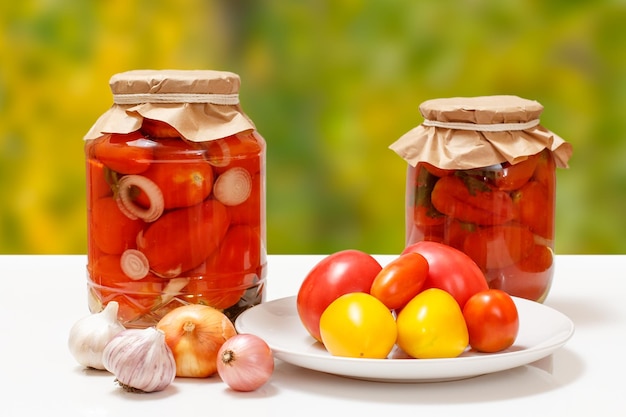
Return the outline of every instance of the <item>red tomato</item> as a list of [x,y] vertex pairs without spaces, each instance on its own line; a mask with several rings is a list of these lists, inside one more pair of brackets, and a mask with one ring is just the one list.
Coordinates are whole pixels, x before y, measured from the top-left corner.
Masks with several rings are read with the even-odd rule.
[[516,306],[510,295],[503,291],[495,289],[491,289],[476,294],[469,299],[463,309],[463,313],[469,333],[469,345],[477,351],[491,353],[501,351],[513,345],[517,336],[519,328],[519,318]]
[[93,202],[90,214],[90,220],[89,237],[102,252],[110,254],[121,254],[124,250],[135,247],[136,237],[142,229],[144,225],[143,221],[139,219],[131,219],[121,212],[114,197],[104,197]]
[[520,189],[513,194],[513,199],[517,212],[519,220],[522,224],[527,225],[531,231],[547,239],[554,239],[555,228],[554,221],[554,214],[555,206],[554,193],[550,193],[547,188],[538,181],[531,180]]
[[418,253],[407,253],[395,259],[385,266],[375,278],[370,289],[370,294],[374,296],[382,302],[389,310],[400,309],[421,291],[423,285],[428,275],[428,263],[425,257]]
[[550,287],[553,275],[554,265],[554,255],[552,251],[549,247],[542,245],[536,245],[528,256],[516,264],[502,269],[488,270],[486,272],[490,287],[503,290],[513,296],[529,299],[535,301],[542,302],[546,297]]
[[525,160],[513,165],[507,162],[502,164],[502,169],[495,172],[496,176],[495,183],[498,189],[506,191],[510,191],[518,189],[528,182],[535,170],[539,159],[540,153],[530,156]]
[[115,255],[105,255],[95,259],[93,263],[88,266],[89,278],[93,284],[92,293],[103,306],[112,301],[118,302],[119,306],[118,318],[123,322],[130,322],[145,314],[157,304],[167,281],[150,274],[141,280],[132,280],[124,274],[120,266],[120,257]]
[[191,280],[187,287],[189,293],[193,294],[197,298],[194,302],[209,305],[218,309],[225,309],[237,303],[247,290],[254,285],[254,281],[259,279],[257,272],[265,260],[265,255],[258,233],[252,228],[246,225],[234,225],[229,228],[219,247],[207,260],[203,265],[191,271],[190,275],[198,275]]
[[256,132],[250,131],[246,131],[220,139],[206,142],[205,146],[208,151],[207,160],[214,166],[217,173],[222,173],[232,167],[242,167],[246,169],[253,175],[259,172],[261,168],[261,160],[259,156],[262,150],[262,141]]
[[141,132],[138,131],[126,134],[118,134],[114,133],[105,135],[95,141],[93,149],[95,157],[112,170],[122,174],[138,174],[144,172],[151,164],[153,156],[152,143],[146,140],[140,141],[145,138]]
[[476,293],[489,288],[484,275],[475,262],[463,252],[445,244],[429,241],[421,241],[408,246],[404,250],[402,254],[413,252],[419,253],[425,257],[429,266],[428,275],[424,283],[423,289],[438,288],[446,291],[453,296],[461,308],[470,297]]
[[479,267],[484,270],[488,269],[503,268],[514,264],[527,256],[532,251],[534,244],[534,238],[532,232],[526,227],[522,225],[508,224],[482,228],[473,233],[469,234],[464,241],[463,251],[475,261]]
[[365,252],[350,249],[337,252],[326,257],[313,267],[303,281],[297,295],[297,311],[302,322],[307,331],[316,339],[321,341],[319,323],[321,315],[328,305],[341,295],[352,292],[362,292],[369,293],[373,281],[382,268],[378,261]]
[[201,204],[191,207],[178,209],[167,212],[154,222],[149,225],[144,232],[137,237],[137,246],[149,260],[151,270],[159,276],[170,278],[176,277],[182,272],[192,269],[203,263],[219,246],[229,227],[229,220],[226,208],[216,200],[209,199]]
[[[204,157],[204,151],[194,143],[189,143],[180,139],[159,139],[158,146],[154,148],[154,162],[142,175],[153,181],[159,188],[163,195],[164,209],[189,207],[199,203],[206,199],[211,193],[214,178],[213,169]],[[149,200],[145,194],[140,191],[136,199],[137,203],[146,207],[150,205]]]

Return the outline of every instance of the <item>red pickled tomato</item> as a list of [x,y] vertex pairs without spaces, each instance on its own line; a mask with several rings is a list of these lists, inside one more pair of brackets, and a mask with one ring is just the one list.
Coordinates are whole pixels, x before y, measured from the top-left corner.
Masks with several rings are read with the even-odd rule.
[[152,142],[145,140],[145,142],[139,141],[145,138],[141,132],[136,131],[126,134],[119,134],[115,133],[104,135],[103,137],[96,139],[93,146],[95,158],[99,160],[110,169],[121,174],[139,174],[148,169],[152,162],[153,156]]
[[139,219],[131,219],[121,212],[114,197],[104,197],[93,202],[90,215],[90,220],[91,226],[89,229],[90,237],[101,251],[110,254],[120,254],[127,249],[135,247],[136,238],[138,234],[142,229],[144,225],[143,221]]

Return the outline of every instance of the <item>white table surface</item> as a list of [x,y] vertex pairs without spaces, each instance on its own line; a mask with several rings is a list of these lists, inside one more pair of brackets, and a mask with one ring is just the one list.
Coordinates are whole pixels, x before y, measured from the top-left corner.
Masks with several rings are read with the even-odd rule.
[[[569,316],[576,326],[575,333],[565,346],[540,362],[505,371],[458,381],[431,383],[391,383],[362,381],[310,371],[277,360],[274,375],[266,385],[253,393],[237,393],[230,390],[217,376],[205,379],[177,379],[164,392],[148,394],[127,393],[114,384],[112,376],[105,371],[86,371],[74,361],[67,348],[68,331],[74,322],[87,314],[85,272],[86,257],[81,255],[0,255],[0,278],[2,298],[0,302],[0,374],[3,380],[0,398],[0,417],[49,415],[76,416],[303,416],[314,415],[455,416],[626,416],[626,395],[623,379],[626,374],[626,255],[558,255],[553,288],[545,304]],[[267,300],[295,295],[304,276],[322,255],[270,255]],[[394,257],[393,255],[376,256],[383,265]]]

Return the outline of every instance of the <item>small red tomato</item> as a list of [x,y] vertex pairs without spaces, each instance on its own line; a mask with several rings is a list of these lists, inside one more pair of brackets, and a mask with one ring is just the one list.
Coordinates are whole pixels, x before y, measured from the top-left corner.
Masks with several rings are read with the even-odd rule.
[[418,253],[406,253],[393,260],[382,269],[376,277],[373,282],[370,290],[370,294],[377,298],[390,310],[402,308],[415,296],[420,292],[427,277],[428,273],[428,263],[425,257]]
[[425,257],[429,266],[428,275],[422,289],[433,288],[438,288],[449,292],[456,300],[461,308],[470,297],[478,292],[489,289],[485,276],[476,263],[465,253],[448,245],[431,241],[420,241],[406,247],[402,254],[413,252],[419,253]]
[[336,298],[347,293],[356,292],[369,292],[373,281],[382,268],[378,261],[370,255],[358,250],[349,249],[334,253],[324,258],[310,270],[301,285],[297,295],[297,312],[306,330],[317,340],[321,341],[320,329],[319,325],[321,316],[324,311]]
[[122,174],[138,174],[147,170],[151,164],[153,157],[152,142],[144,140],[144,136],[138,131],[125,134],[118,134],[114,133],[105,135],[95,141],[93,146],[94,156],[106,166],[112,170]]
[[516,306],[511,296],[502,290],[490,289],[476,294],[468,300],[463,309],[463,313],[469,333],[469,343],[472,348],[481,352],[492,353],[501,351],[513,345],[517,336],[519,328],[519,318]]

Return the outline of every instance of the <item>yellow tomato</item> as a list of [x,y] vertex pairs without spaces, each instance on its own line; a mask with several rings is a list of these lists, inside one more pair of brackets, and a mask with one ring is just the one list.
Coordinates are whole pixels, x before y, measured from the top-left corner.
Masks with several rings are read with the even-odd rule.
[[320,319],[320,330],[322,342],[328,351],[334,356],[362,358],[386,358],[395,344],[397,333],[395,320],[390,310],[379,300],[370,294],[359,292],[353,292],[341,296],[334,300],[323,312]]
[[468,331],[462,311],[452,295],[442,289],[432,288],[423,291],[416,296],[402,309],[397,318],[398,337],[397,342],[398,346],[412,357],[424,359],[429,358],[451,358],[459,356],[466,348],[469,342]]

